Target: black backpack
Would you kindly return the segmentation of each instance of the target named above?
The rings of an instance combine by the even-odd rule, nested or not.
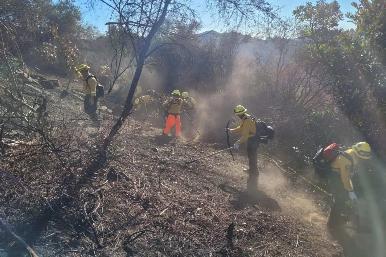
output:
[[[273,140],[275,132],[272,126],[268,126],[264,121],[254,118],[253,119],[256,124],[256,138],[258,142],[262,143],[267,144],[269,140]]]
[[[98,84],[97,83],[96,90],[96,96],[97,98],[104,97],[105,93],[104,90],[104,86],[100,84],[95,75],[89,74],[91,75],[88,75],[86,79],[86,83],[88,84],[88,79],[93,78],[95,78],[96,79]]]

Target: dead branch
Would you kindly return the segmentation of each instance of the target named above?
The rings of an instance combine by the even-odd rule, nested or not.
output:
[[[126,244],[131,243],[138,239],[138,238],[142,236],[146,233],[149,232],[153,232],[150,230],[146,229],[144,230],[138,231],[131,234],[127,237],[125,242]]]
[[[2,122],[1,124],[0,133],[0,152],[3,156],[5,153],[5,145],[3,141],[3,137],[4,133],[5,123]]]
[[[28,245],[22,238],[12,231],[8,224],[7,225],[6,221],[1,218],[0,219],[0,227],[7,232],[23,246],[29,253],[32,257],[39,257],[38,253],[37,255],[36,253],[31,246]]]
[[[100,241],[99,236],[97,230],[94,225],[94,222],[92,218],[87,211],[87,203],[88,203],[87,201],[84,205],[83,209],[83,213],[85,220],[86,224],[91,230],[92,235],[94,239],[94,241],[98,248],[102,248],[103,247]]]
[[[10,90],[5,87],[0,85],[0,88],[4,89],[8,95],[12,98],[12,100],[17,102],[17,103],[26,107],[31,111],[35,112],[35,109],[31,106],[21,99],[15,96]]]

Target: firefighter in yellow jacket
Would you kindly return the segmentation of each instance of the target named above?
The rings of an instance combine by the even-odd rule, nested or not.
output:
[[[182,92],[181,95],[182,98],[187,105],[189,109],[194,109],[196,107],[197,103],[197,102],[189,93],[189,92],[184,91],[186,92]]]
[[[183,100],[184,105],[184,109],[181,116],[181,121],[184,125],[184,136],[190,139],[194,139],[195,133],[195,132],[199,133],[197,126],[196,128],[197,120],[197,108],[196,110],[197,103],[195,99],[186,91],[181,93],[181,96]]]
[[[354,190],[354,187],[351,179],[354,174],[354,170],[361,161],[371,159],[371,149],[370,145],[366,142],[359,142],[354,145],[343,153],[339,155],[331,164],[331,168],[332,172],[328,179],[328,183],[329,189],[333,196],[333,201],[327,225],[331,228],[333,228],[338,225],[342,222],[342,214],[346,208],[346,204],[347,200],[355,201],[357,200],[357,196]]]
[[[96,115],[97,106],[97,102],[96,91],[98,83],[95,77],[89,71],[90,67],[89,66],[85,64],[81,64],[77,69],[76,67],[76,71],[80,73],[83,80],[83,88],[85,96],[84,101],[84,109],[86,113],[92,115]]]
[[[183,104],[183,99],[181,98],[181,94],[179,90],[174,90],[172,93],[172,98],[168,99],[163,105],[167,113],[167,116],[165,126],[163,132],[164,135],[169,135],[169,132],[170,134],[172,128],[175,127],[175,136],[180,138],[181,134],[181,120],[180,116]]]
[[[249,176],[247,182],[247,188],[248,192],[254,192],[257,190],[258,178],[259,173],[257,167],[257,151],[259,143],[256,133],[256,121],[252,116],[247,113],[247,109],[242,105],[238,105],[234,108],[234,112],[241,121],[240,125],[238,127],[228,130],[231,132],[240,134],[241,138],[234,144],[234,149],[238,150],[241,144],[247,143],[247,151],[249,163],[249,169],[243,171],[248,171]]]
[[[147,90],[145,95],[138,97],[134,100],[133,107],[135,109],[137,109],[141,107],[142,105],[145,109],[147,113],[148,110],[148,107],[161,99],[161,97],[154,91],[156,90]]]

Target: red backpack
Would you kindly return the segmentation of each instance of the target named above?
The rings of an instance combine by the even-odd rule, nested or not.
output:
[[[325,147],[319,149],[315,155],[312,160],[316,174],[320,177],[322,178],[326,178],[332,172],[330,166],[333,161],[340,155],[343,155],[353,163],[352,157],[345,153],[341,146],[336,143],[331,143],[331,144]]]
[[[340,146],[337,143],[333,143],[324,148],[322,152],[323,158],[330,162],[332,162],[337,158],[341,151],[341,150]]]

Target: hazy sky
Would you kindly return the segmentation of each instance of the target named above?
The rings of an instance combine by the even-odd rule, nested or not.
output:
[[[108,21],[113,20],[111,17],[111,12],[105,5],[101,4],[97,4],[92,8],[88,5],[84,3],[86,0],[75,0],[75,2],[81,9],[83,17],[85,23],[97,27],[101,31],[106,31],[106,27],[104,24]],[[221,30],[221,25],[216,19],[212,17],[212,13],[208,12],[206,6],[206,0],[191,0],[192,6],[197,12],[197,16],[201,19],[203,31],[210,30]],[[280,14],[285,17],[289,17],[292,15],[292,11],[298,6],[303,4],[307,2],[317,2],[314,0],[266,0],[274,6],[281,7]],[[351,6],[352,0],[338,0],[339,4],[341,5],[341,9],[344,14],[351,12],[355,9]],[[352,27],[351,23],[346,21],[340,25],[346,28]]]

